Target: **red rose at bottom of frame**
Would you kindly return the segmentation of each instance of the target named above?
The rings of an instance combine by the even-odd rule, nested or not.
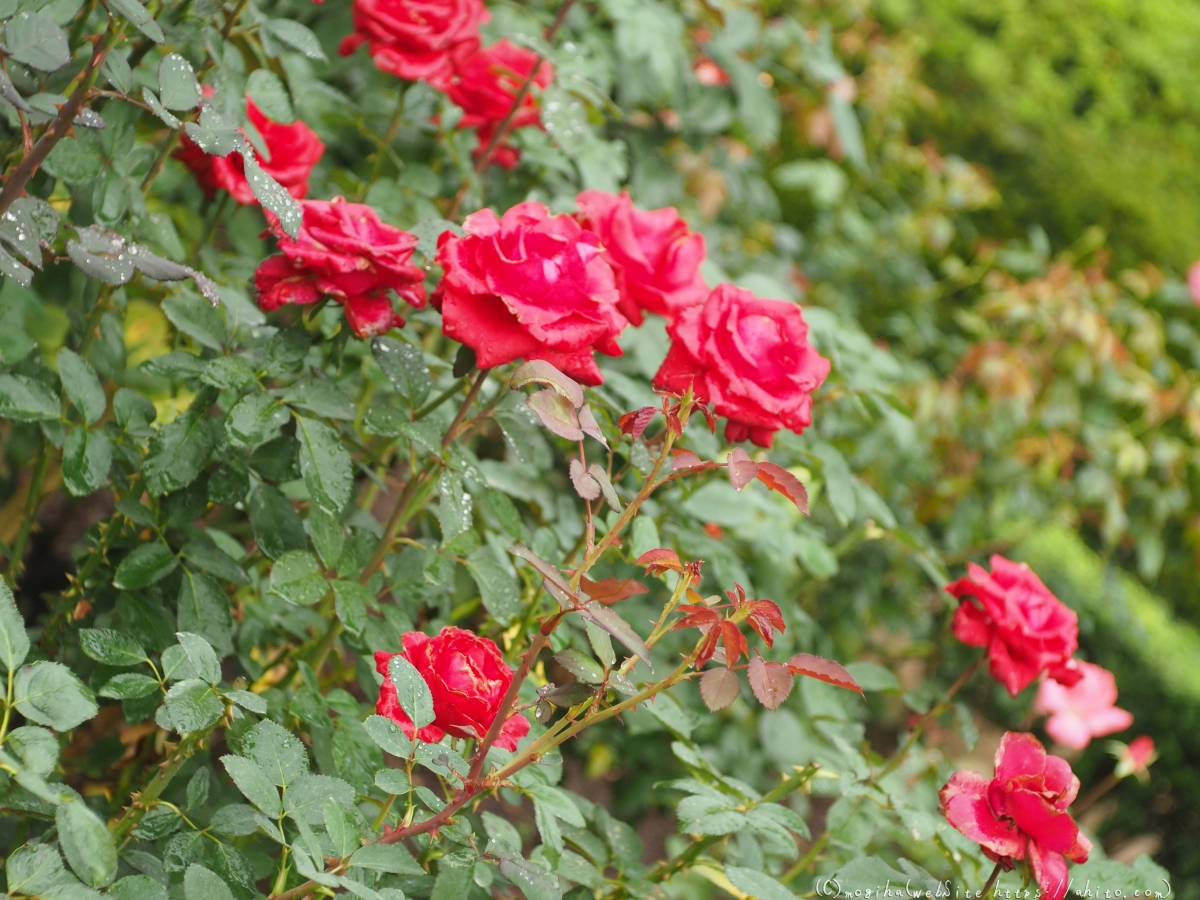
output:
[[[402,634],[403,649],[400,654],[414,666],[426,681],[433,699],[434,722],[418,731],[416,737],[423,742],[436,743],[446,734],[466,738],[481,738],[489,731],[512,681],[513,673],[504,661],[496,644],[469,631],[449,626],[433,637],[417,632]],[[388,673],[388,663],[395,654],[375,651],[376,668],[384,677],[376,707],[377,713],[396,722],[411,740],[414,732],[413,724],[400,706],[394,686]],[[519,740],[529,732],[529,721],[520,715],[513,715],[506,720],[494,745],[515,752]]]

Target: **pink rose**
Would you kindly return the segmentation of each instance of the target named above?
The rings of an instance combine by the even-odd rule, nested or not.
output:
[[[336,198],[332,201],[300,201],[303,217],[297,241],[284,234],[275,215],[267,214],[281,254],[264,259],[254,274],[260,308],[270,312],[285,304],[309,304],[329,295],[341,303],[354,333],[360,337],[377,335],[403,325],[403,319],[395,313],[386,291],[392,290],[413,307],[425,306],[424,271],[409,262],[418,241],[413,235],[383,223],[371,207]]]
[[[1191,299],[1195,305],[1200,305],[1200,261],[1196,261],[1188,270],[1187,282]]]
[[[1072,657],[1078,646],[1078,622],[1076,614],[1053,595],[1027,565],[1010,561],[995,554],[991,558],[992,573],[973,563],[968,565],[968,576],[946,586],[945,590],[961,601],[953,620],[953,632],[958,639],[970,646],[987,648],[991,675],[1015,696],[1045,671],[1054,679],[1070,687],[1082,677]]]
[[[619,298],[612,268],[603,258],[598,238],[567,215],[553,215],[540,203],[526,202],[510,208],[499,220],[491,210],[482,210],[467,217],[462,238],[447,231],[440,236],[436,259],[445,273],[431,300],[442,312],[444,334],[474,349],[481,370],[519,359],[543,359],[581,382],[594,385],[603,381],[592,354],[621,355],[615,339],[627,323],[616,306]]]
[[[409,661],[423,677],[433,698],[434,721],[417,732],[417,739],[436,744],[445,733],[464,738],[483,738],[495,720],[501,703],[512,682],[513,674],[492,640],[449,625],[432,638],[418,631],[402,634],[403,650],[398,654],[375,652],[376,669],[385,677],[377,703],[377,713],[396,722],[412,740],[414,725],[400,706],[388,669],[391,657],[400,655]],[[529,732],[529,721],[520,715],[513,715],[505,721],[494,746],[511,751],[516,751],[518,741]]]
[[[444,91],[449,84],[453,70],[451,53],[464,44],[477,45],[479,25],[491,18],[480,0],[354,0],[353,15],[356,32],[342,40],[338,52],[345,57],[365,42],[378,68],[405,80],[424,80]]]
[[[692,232],[674,208],[645,211],[636,210],[626,192],[616,195],[597,190],[586,190],[577,195],[578,219],[583,226],[598,235],[605,250],[605,257],[617,273],[621,295],[620,310],[633,325],[641,325],[645,310],[671,319],[681,309],[703,303],[710,291],[698,272],[705,257],[704,235]]]
[[[757,298],[749,291],[727,284],[718,285],[701,305],[682,309],[667,327],[673,343],[653,382],[655,387],[681,395],[689,385],[700,400],[713,403],[717,413],[727,418],[725,439],[736,442],[749,439],[759,446],[770,447],[775,432],[785,427],[799,434],[811,423],[811,395],[827,377],[831,365],[808,343],[808,330],[799,306],[791,302]]]
[[[1081,677],[1073,686],[1067,687],[1051,679],[1042,680],[1034,704],[1034,713],[1050,715],[1044,726],[1050,737],[1061,745],[1078,750],[1085,748],[1093,738],[1124,730],[1132,724],[1133,718],[1131,713],[1114,705],[1117,698],[1117,688],[1113,674],[1100,666],[1085,662],[1077,662]]]
[[[1068,888],[1067,861],[1085,863],[1092,846],[1066,810],[1077,795],[1080,783],[1065,760],[1047,755],[1033,734],[1006,732],[995,757],[995,775],[991,781],[972,771],[957,771],[938,794],[948,822],[968,838],[980,844],[987,856],[1010,870],[1017,861],[1028,859],[1034,876],[1048,900],[1062,900]]]

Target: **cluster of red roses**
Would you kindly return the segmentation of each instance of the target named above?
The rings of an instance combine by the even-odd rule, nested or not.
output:
[[[506,133],[539,123],[538,98],[531,92],[525,92],[515,113],[509,118],[516,94],[537,66],[532,83],[543,89],[552,82],[553,68],[535,53],[503,39],[485,48],[481,43],[478,27],[490,18],[481,0],[355,0],[353,7],[355,33],[343,39],[338,52],[347,56],[365,43],[375,64],[382,70],[408,81],[423,80],[445,93],[464,113],[458,127],[477,129],[478,139],[477,157],[495,141],[489,161],[511,169],[519,159],[518,151],[504,142],[508,134],[496,135],[496,131],[507,118]]]

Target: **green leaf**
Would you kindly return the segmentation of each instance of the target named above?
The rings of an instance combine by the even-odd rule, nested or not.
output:
[[[58,731],[67,731],[94,717],[99,710],[92,693],[66,666],[52,662],[40,661],[21,667],[15,674],[14,686],[15,708],[30,721],[50,727]]]
[[[900,691],[900,685],[894,674],[885,667],[875,663],[867,662],[852,662],[843,667],[850,673],[861,688],[866,691]]]
[[[309,770],[308,754],[301,741],[285,729],[270,720],[263,720],[255,725],[243,738],[242,749],[244,755],[260,765],[274,783],[285,788]]]
[[[103,431],[92,431],[79,425],[70,431],[63,449],[62,471],[64,484],[73,496],[86,496],[100,489],[108,479],[113,457],[112,443]]]
[[[246,88],[248,96],[268,119],[281,124],[291,124],[296,120],[290,96],[282,80],[271,69],[259,68],[249,74]]]
[[[304,549],[306,542],[302,521],[287,498],[276,487],[260,483],[252,489],[249,497],[248,510],[251,528],[257,545],[268,558],[277,560],[287,552]]]
[[[100,696],[115,699],[136,699],[147,696],[158,690],[159,686],[157,680],[147,675],[136,673],[119,673],[107,681],[98,691]]]
[[[296,382],[283,393],[282,399],[291,406],[311,413],[319,417],[351,421],[357,416],[357,410],[353,401],[334,382],[324,378],[307,378]]]
[[[100,628],[85,628],[78,631],[80,647],[87,656],[99,662],[118,667],[122,667],[138,665],[147,660],[146,652],[138,642],[124,633],[112,629]]]
[[[795,900],[796,896],[793,892],[778,881],[767,874],[752,869],[726,865],[725,872],[731,883],[740,890],[759,900]]]
[[[264,29],[281,42],[311,59],[323,62],[329,61],[321,48],[319,40],[311,30],[297,22],[286,19],[271,19],[265,23]]]
[[[334,568],[341,557],[345,539],[343,527],[337,518],[316,506],[311,506],[305,522],[305,528],[323,564],[328,568]]]
[[[158,582],[176,569],[178,565],[178,559],[168,546],[156,542],[137,546],[120,562],[113,579],[113,586],[123,590],[137,590]]]
[[[556,817],[578,828],[585,828],[586,824],[579,809],[565,792],[552,786],[543,784],[534,784],[529,788],[529,792],[534,799]]]
[[[298,237],[302,216],[300,208],[295,199],[270,176],[264,171],[251,153],[243,152],[243,158],[245,175],[254,195],[265,210],[269,210],[277,216],[285,233],[294,240]]]
[[[221,679],[220,662],[214,650],[201,635],[185,632],[180,632],[176,635],[187,656],[192,671],[197,677],[211,685],[217,684]]]
[[[112,835],[104,823],[81,799],[74,799],[57,805],[55,821],[58,831],[59,842],[68,863],[82,881],[94,888],[102,887],[112,880],[117,870],[117,849]]]
[[[241,356],[221,356],[206,363],[199,377],[201,381],[222,390],[233,391],[241,391],[248,390],[256,384],[256,373],[252,366]]]
[[[146,875],[131,875],[120,879],[112,884],[105,895],[113,900],[168,900],[168,895],[166,889],[161,883]]]
[[[33,271],[0,246],[0,276],[11,279],[24,288],[29,288],[32,283]]]
[[[162,105],[168,109],[178,111],[190,111],[200,104],[201,97],[200,86],[190,63],[178,53],[168,53],[161,60],[158,67],[158,93]]]
[[[322,810],[327,835],[333,846],[335,856],[339,859],[347,859],[360,845],[360,834],[355,820],[347,808],[329,799]]]
[[[213,815],[210,821],[210,829],[216,833],[228,836],[243,836],[253,834],[257,831],[259,826],[255,816],[255,812],[251,807],[244,804],[232,804],[218,809]]]
[[[559,653],[555,654],[554,659],[579,680],[587,684],[600,684],[604,679],[604,669],[599,663],[576,648],[569,648]]]
[[[531,862],[516,856],[502,856],[499,865],[500,873],[519,888],[528,900],[561,900],[562,894],[561,886],[556,876]]]
[[[85,132],[74,137],[67,136],[57,142],[46,159],[42,167],[48,173],[71,184],[83,184],[94,179],[104,171],[105,161],[98,149],[98,142]]]
[[[187,486],[198,476],[214,446],[214,438],[207,421],[197,413],[189,411],[179,416],[176,420],[160,429],[150,443],[150,450],[142,469],[147,489],[154,495],[161,495]]]
[[[228,337],[225,325],[216,309],[196,296],[184,293],[169,296],[161,302],[161,307],[169,320],[176,329],[192,338],[200,345],[216,350],[222,350]]]
[[[113,403],[114,414],[118,424],[123,431],[139,436],[148,436],[154,433],[149,427],[156,417],[157,412],[153,404],[140,394],[126,388],[120,388],[114,396]]]
[[[221,762],[241,793],[265,815],[277,820],[282,810],[279,792],[262,767],[252,760],[236,755],[221,756]]]
[[[230,411],[225,423],[225,430],[231,442],[238,446],[255,447],[273,438],[290,417],[287,408],[266,393],[257,393],[247,395],[237,402]]]
[[[24,620],[16,605],[12,591],[4,580],[0,578],[0,661],[7,671],[15,671],[23,662],[28,653],[30,644],[25,628]]]
[[[232,636],[233,621],[228,599],[218,582],[211,576],[184,568],[177,603],[177,626],[180,632],[190,632],[201,636],[222,657],[233,653]],[[215,553],[225,556],[224,552],[214,548]]]
[[[220,720],[225,711],[225,705],[212,686],[199,678],[188,678],[173,685],[164,699],[164,705],[160,710],[163,720],[158,723],[168,730],[174,730],[183,735],[209,728]]]
[[[356,851],[351,858],[350,867],[363,868],[386,873],[402,875],[425,875],[424,871],[401,844],[367,844]]]
[[[521,612],[520,594],[515,580],[509,572],[502,566],[488,547],[481,547],[467,558],[467,567],[480,591],[482,603],[490,615],[499,622],[507,622]]]
[[[312,825],[324,822],[324,809],[328,800],[340,806],[349,807],[353,805],[355,797],[354,788],[342,779],[324,775],[312,774],[303,774],[289,785],[284,795],[284,804],[287,815],[300,822]]]
[[[434,721],[433,699],[428,686],[422,675],[407,659],[400,655],[394,655],[388,663],[389,675],[395,687],[399,704],[417,729],[423,728]]]
[[[96,372],[87,361],[66,347],[60,349],[57,355],[57,369],[65,394],[71,402],[80,412],[88,424],[94,424],[103,416],[107,403],[104,391]]]
[[[21,12],[8,21],[4,34],[8,54],[16,61],[41,72],[54,72],[70,62],[71,56],[66,35],[49,17],[41,13]]]
[[[52,390],[43,383],[28,376],[0,374],[0,417],[18,421],[54,420],[61,417],[61,402]]]
[[[337,432],[323,423],[301,417],[296,417],[296,435],[300,443],[300,467],[305,483],[314,502],[322,509],[331,514],[338,514],[351,499],[354,484],[352,461]]]
[[[391,383],[406,400],[409,407],[415,409],[424,403],[432,389],[433,383],[421,349],[390,337],[375,337],[372,342],[372,350],[375,359]]]
[[[184,877],[184,894],[185,900],[234,900],[233,894],[227,884],[220,877],[210,870],[197,864],[192,864],[187,867]]]
[[[335,609],[338,617],[348,631],[354,634],[360,634],[367,621],[367,606],[373,604],[374,596],[370,589],[356,581],[338,580],[332,583],[335,599]]]
[[[44,896],[49,897],[55,896],[57,891],[65,887],[79,887],[78,882],[67,870],[57,848],[52,842],[33,846],[25,845],[14,850],[8,857],[5,864],[8,895]]]
[[[378,715],[371,715],[364,722],[364,726],[370,736],[381,749],[394,756],[401,758],[406,758],[412,750],[412,743],[397,724],[388,718]]]
[[[329,583],[325,578],[319,562],[312,553],[306,550],[298,550],[285,553],[277,559],[272,568],[269,580],[269,592],[295,605],[310,606],[321,600],[329,589]]]
[[[266,700],[258,694],[249,691],[237,690],[225,691],[226,697],[242,708],[260,715],[265,715],[268,711],[268,706]]]
[[[138,0],[108,0],[109,8],[114,12],[126,18],[144,34],[156,43],[163,43],[165,39],[162,30]]]

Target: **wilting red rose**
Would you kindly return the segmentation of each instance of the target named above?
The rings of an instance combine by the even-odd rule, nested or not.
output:
[[[1066,810],[1077,795],[1080,783],[1065,760],[1047,755],[1039,741],[1031,734],[1006,732],[995,757],[995,775],[991,781],[972,771],[957,771],[938,794],[948,822],[968,838],[980,844],[987,856],[1010,870],[1017,861],[1028,859],[1033,873],[1048,900],[1062,900],[1068,887],[1067,862],[1086,863],[1091,844]]]
[[[487,47],[464,45],[454,54],[454,72],[445,89],[449,97],[464,113],[458,124],[460,128],[474,128],[478,130],[479,145],[475,153],[476,157],[482,154],[494,136],[495,130],[508,116],[516,96],[538,62],[538,55],[530,50],[516,46],[505,38]],[[531,88],[522,97],[516,112],[505,127],[509,133],[520,128],[539,124],[539,98]],[[519,158],[518,152],[502,140],[493,151],[491,160],[504,168],[514,168]],[[540,61],[532,84],[541,89],[548,87],[553,80],[553,69],[549,62]]]
[[[1133,716],[1128,711],[1115,706],[1118,692],[1114,675],[1100,666],[1085,662],[1077,662],[1081,678],[1072,686],[1067,687],[1049,678],[1040,683],[1034,705],[1034,713],[1050,715],[1045,724],[1046,733],[1059,744],[1078,750],[1084,749],[1092,739],[1124,730],[1132,724]]]
[[[441,235],[436,259],[446,273],[431,299],[443,316],[443,332],[475,350],[478,367],[486,369],[518,359],[542,359],[582,382],[596,386],[603,380],[592,353],[622,354],[615,339],[627,323],[617,308],[618,295],[613,270],[601,255],[598,238],[567,215],[552,215],[542,203],[526,202],[511,208],[499,219],[487,208],[469,216],[463,225],[467,233],[461,238],[448,231]]]
[[[383,223],[371,207],[337,198],[331,201],[300,201],[303,218],[297,241],[287,237],[273,213],[267,215],[282,255],[268,257],[258,268],[254,275],[260,308],[273,311],[284,304],[309,304],[329,295],[342,304],[351,327],[358,337],[377,335],[403,325],[403,319],[394,312],[387,290],[394,290],[410,305],[419,308],[425,306],[424,272],[409,262],[418,241],[413,235]]]
[[[449,626],[432,638],[417,631],[402,634],[403,651],[399,654],[409,661],[424,678],[433,698],[434,722],[416,732],[419,740],[434,743],[440,741],[445,733],[462,738],[482,738],[489,730],[499,711],[499,707],[512,681],[513,675],[493,641],[462,629]],[[385,677],[377,703],[377,713],[396,722],[411,740],[414,730],[412,722],[402,709],[388,671],[388,662],[397,654],[375,651],[376,669]],[[520,715],[514,715],[506,719],[494,745],[515,752],[519,740],[529,732],[529,721]]]
[[[597,234],[605,250],[605,257],[617,272],[621,311],[633,325],[641,325],[645,310],[671,319],[681,309],[702,303],[710,292],[698,271],[705,257],[704,235],[692,232],[674,208],[645,211],[635,209],[627,193],[616,195],[598,190],[586,190],[577,195],[578,219],[583,227]]]
[[[684,308],[667,327],[673,343],[653,382],[660,389],[682,394],[690,384],[697,398],[714,404],[717,413],[729,419],[724,433],[729,441],[751,440],[759,446],[770,447],[775,432],[784,427],[800,434],[811,422],[811,395],[827,377],[830,365],[807,341],[808,330],[799,306],[787,301],[757,298],[749,291],[724,283],[713,290],[702,305]]]
[[[452,72],[451,52],[464,44],[478,44],[478,26],[490,18],[481,0],[354,0],[353,15],[356,32],[343,39],[338,52],[345,57],[365,42],[374,61],[381,70],[407,80],[424,80],[443,90],[448,86]]]
[[[297,199],[302,199],[308,192],[308,179],[312,169],[323,155],[325,145],[303,121],[297,121],[290,125],[279,124],[265,117],[252,101],[247,97],[247,117],[261,135],[271,158],[265,159],[256,151],[255,156],[262,169]],[[224,157],[210,156],[184,135],[179,149],[175,154],[194,174],[201,187],[210,196],[218,189],[224,189],[240,204],[258,203],[246,178],[242,154],[234,152]],[[204,87],[205,96],[211,96],[213,92],[209,86]]]
[[[1078,622],[1076,614],[1053,595],[1027,565],[1012,562],[998,555],[992,555],[990,574],[977,564],[968,564],[968,576],[947,586],[946,590],[961,601],[953,621],[954,635],[970,646],[987,648],[991,675],[1014,696],[1034,681],[1044,671],[1057,681],[1068,686],[1074,685],[1082,675],[1072,657],[1078,646]]]

